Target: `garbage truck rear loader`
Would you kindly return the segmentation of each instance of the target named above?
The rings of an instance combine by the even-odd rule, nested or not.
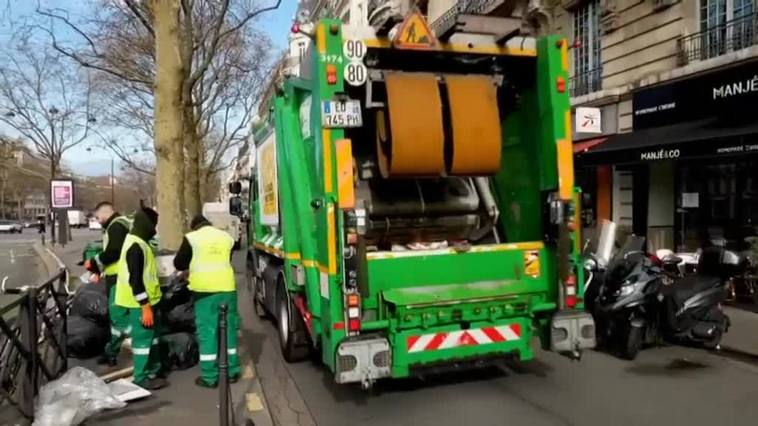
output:
[[[323,20],[314,25],[312,54],[298,78],[287,78],[278,89],[268,116],[255,128],[256,163],[251,174],[251,219],[248,258],[249,281],[259,313],[272,315],[279,331],[282,352],[288,361],[297,361],[314,352],[334,374],[335,382],[371,385],[376,379],[405,377],[431,368],[512,357],[527,361],[535,356],[529,341],[536,334],[546,348],[576,357],[594,344],[594,323],[582,308],[581,268],[577,252],[566,40],[554,36],[514,44],[458,45],[433,39],[420,15],[411,15],[393,40],[350,34],[350,29],[337,20]],[[408,25],[419,25],[410,36]]]

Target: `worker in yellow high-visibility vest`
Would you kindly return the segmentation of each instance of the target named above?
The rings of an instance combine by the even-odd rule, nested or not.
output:
[[[168,385],[162,368],[165,360],[161,351],[162,347],[159,343],[160,312],[157,306],[162,295],[158,278],[155,256],[148,242],[156,233],[158,215],[153,209],[143,208],[135,216],[131,231],[125,239],[122,250],[116,288],[115,303],[127,310],[131,331],[134,374],[134,383],[149,390],[159,389]]]
[[[225,304],[228,308],[227,348],[230,380],[233,384],[240,378],[239,359],[237,349],[237,333],[239,321],[236,286],[231,259],[234,241],[229,234],[212,226],[212,224],[200,214],[191,221],[191,231],[186,235],[174,260],[174,267],[180,271],[189,271],[189,288],[193,291],[195,304],[196,327],[199,343],[201,376],[196,379],[196,384],[202,387],[215,388],[218,384],[218,325],[220,306]]]
[[[129,323],[126,309],[115,305],[115,290],[119,266],[119,260],[124,241],[131,228],[130,220],[116,212],[110,202],[105,201],[98,204],[95,209],[94,215],[103,228],[103,251],[92,259],[85,262],[85,268],[89,271],[100,275],[108,290],[109,314],[111,326],[111,337],[105,348],[103,355],[98,359],[98,363],[113,366],[117,365],[117,359],[123,341],[130,330],[128,329]]]

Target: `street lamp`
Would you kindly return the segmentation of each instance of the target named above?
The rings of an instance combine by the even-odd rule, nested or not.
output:
[[[111,166],[110,177],[111,197],[110,202],[115,205],[115,201],[114,178],[114,158],[112,154],[111,156]],[[92,152],[92,147],[88,147],[86,148],[87,152]]]

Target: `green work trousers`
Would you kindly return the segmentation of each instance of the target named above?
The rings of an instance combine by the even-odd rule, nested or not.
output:
[[[161,345],[158,331],[161,325],[160,307],[155,304],[152,308],[154,320],[154,325],[150,328],[143,327],[142,322],[142,308],[127,308],[131,331],[134,374],[134,381],[137,385],[148,379],[164,376],[166,372],[162,370],[166,363],[165,345]]]
[[[220,306],[224,304],[228,305],[227,316],[227,348],[229,371],[229,377],[240,375],[240,371],[237,340],[237,332],[239,325],[239,317],[237,305],[237,294],[235,290],[231,292],[207,293],[195,292],[194,296],[196,323],[196,328],[199,343],[201,376],[206,383],[217,384],[219,375],[218,362],[218,350],[219,336],[218,331]]]
[[[111,327],[110,334],[110,341],[105,345],[104,355],[116,358],[120,352],[122,343],[131,331],[129,318],[127,309],[115,304],[115,296],[117,275],[105,276],[105,284],[108,289],[109,311],[109,315]]]

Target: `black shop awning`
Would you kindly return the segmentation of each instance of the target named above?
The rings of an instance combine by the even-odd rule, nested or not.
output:
[[[584,165],[623,164],[665,160],[732,155],[758,154],[758,121],[748,123],[709,119],[652,128],[609,136],[605,141],[577,154],[577,164]]]

